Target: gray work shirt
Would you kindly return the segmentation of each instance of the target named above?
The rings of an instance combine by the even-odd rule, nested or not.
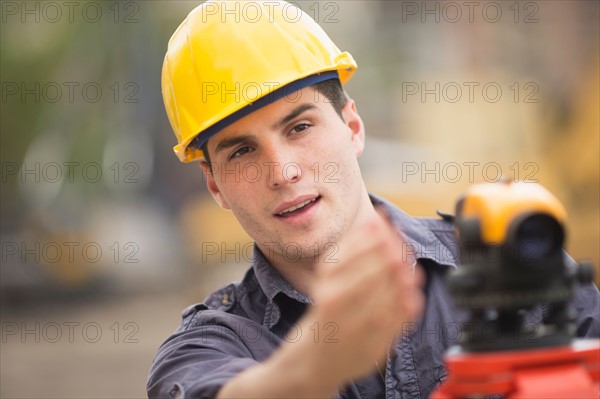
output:
[[[203,303],[191,306],[184,310],[180,327],[160,347],[152,365],[147,386],[148,396],[152,398],[215,398],[220,388],[238,373],[267,359],[285,339],[293,340],[300,334],[315,334],[316,331],[298,331],[297,322],[311,303],[310,298],[295,290],[267,260],[255,245],[253,263],[241,282],[229,285],[209,295]],[[456,265],[458,250],[454,237],[452,224],[449,218],[436,219],[411,217],[387,201],[372,195],[371,200],[378,209],[385,211],[396,229],[404,234],[407,243],[403,253],[412,253],[426,273],[426,305],[421,322],[406,325],[404,337],[396,343],[393,354],[388,357],[384,370],[374,372],[370,377],[350,383],[337,394],[341,398],[427,398],[446,375],[443,359],[445,351],[459,341],[465,314],[454,308],[444,285],[443,276]],[[594,284],[578,288],[573,303],[577,313],[577,336],[600,337],[600,296]],[[319,326],[320,339],[335,341],[335,326]],[[534,323],[541,321],[543,308],[537,306],[527,315],[527,322]]]

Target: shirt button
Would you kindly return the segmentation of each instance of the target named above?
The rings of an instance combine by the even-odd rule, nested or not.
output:
[[[228,294],[224,294],[222,298],[222,304],[225,305],[229,304],[230,300],[230,298]]]
[[[181,396],[181,391],[178,385],[175,385],[169,393],[170,396],[174,398],[180,398]]]

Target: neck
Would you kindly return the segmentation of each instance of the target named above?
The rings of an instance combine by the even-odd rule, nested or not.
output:
[[[357,211],[353,218],[351,223],[343,234],[336,242],[327,242],[324,247],[319,250],[320,256],[310,256],[297,260],[291,261],[277,251],[271,251],[267,257],[269,261],[296,290],[310,297],[312,288],[315,278],[315,272],[319,265],[327,263],[334,259],[338,242],[348,234],[354,230],[359,228],[365,221],[378,215],[384,218],[388,218],[382,210],[376,210],[370,200],[368,193],[365,189]]]

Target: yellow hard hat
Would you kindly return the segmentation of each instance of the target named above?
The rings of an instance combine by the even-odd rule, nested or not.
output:
[[[183,163],[204,158],[200,147],[213,135],[231,123],[255,110],[295,91],[321,81],[336,78],[344,85],[358,67],[349,52],[341,52],[322,29],[310,16],[291,4],[281,1],[208,1],[191,11],[170,39],[162,70],[162,93],[168,117],[178,141],[173,150]]]

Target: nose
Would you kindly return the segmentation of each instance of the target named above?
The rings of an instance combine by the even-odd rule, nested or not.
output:
[[[295,157],[290,152],[280,148],[268,150],[264,161],[267,171],[266,175],[268,186],[272,188],[276,188],[282,185],[298,182],[302,177],[302,169],[299,163],[294,161]]]

